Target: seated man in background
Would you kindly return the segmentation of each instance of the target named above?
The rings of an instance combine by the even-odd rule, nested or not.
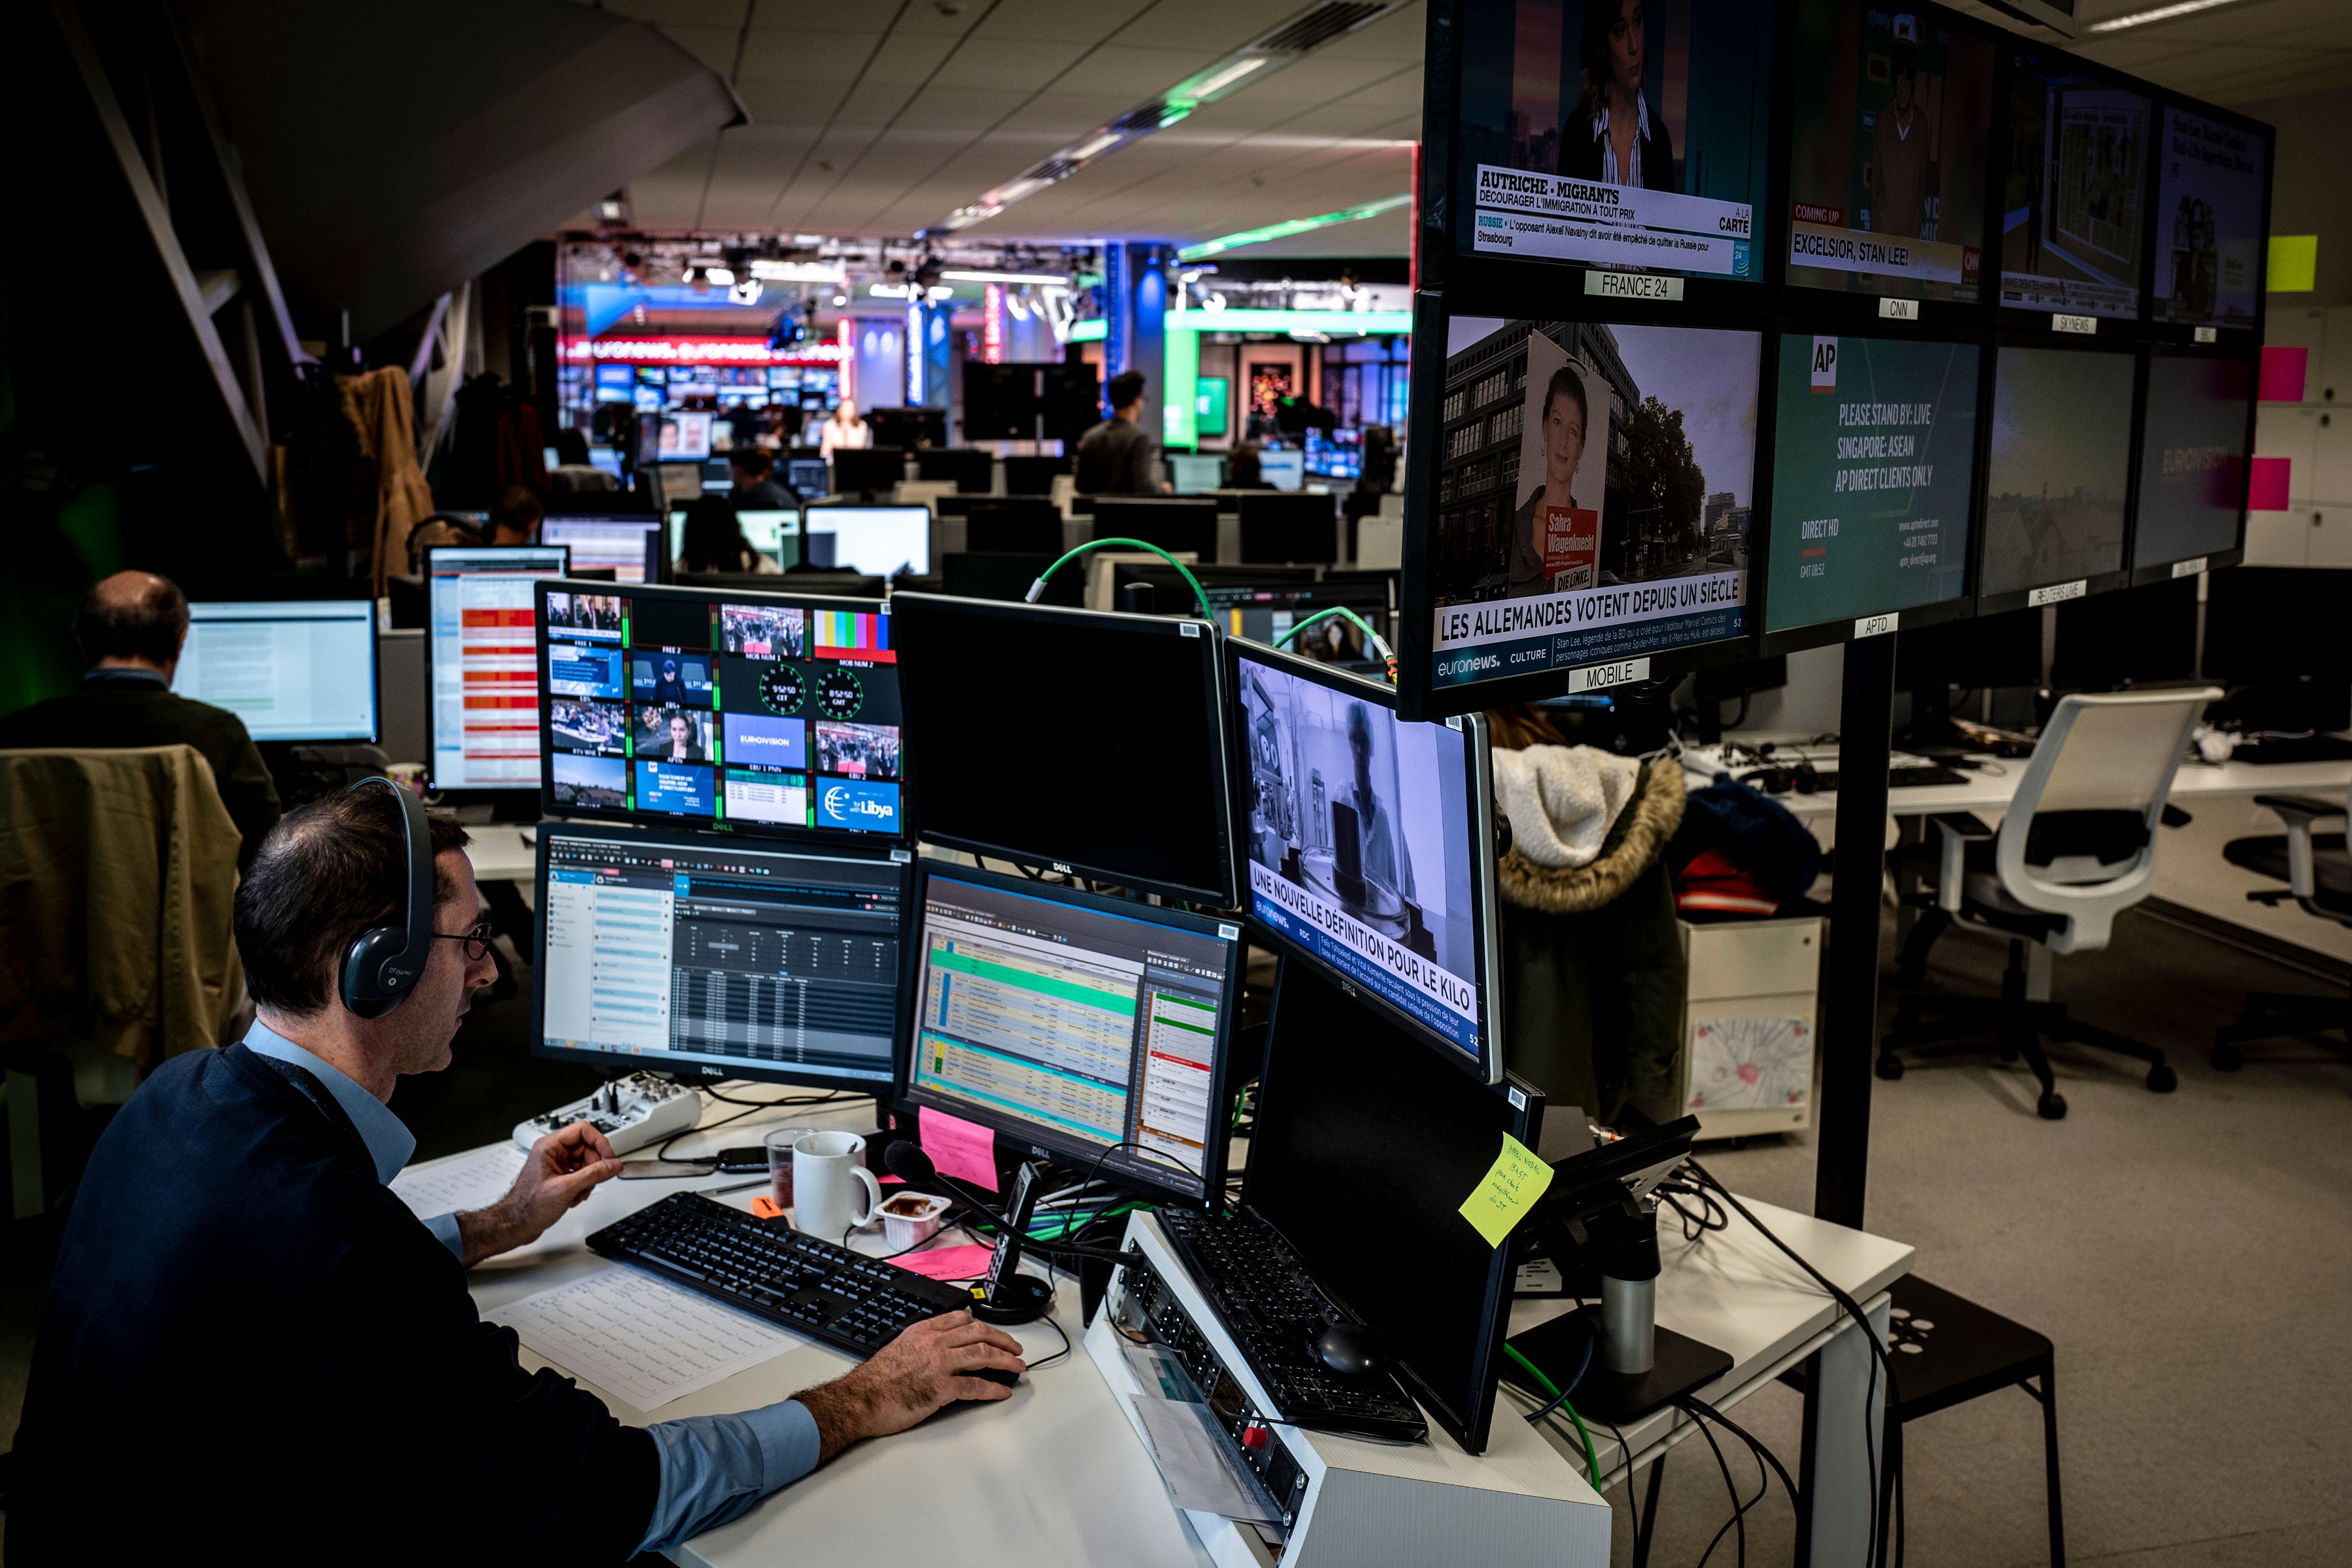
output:
[[[510,485],[502,489],[490,511],[491,535],[488,542],[494,546],[529,546],[539,542],[540,527],[544,515],[544,505],[537,491],[526,485]]]
[[[399,805],[381,784],[331,796],[291,812],[261,849],[236,898],[235,933],[260,1016],[241,1045],[175,1056],[147,1079],[101,1135],[75,1198],[34,1350],[6,1523],[11,1563],[142,1562],[189,1540],[229,1543],[249,1562],[617,1563],[731,1520],[860,1439],[901,1431],[956,1400],[1003,1400],[1012,1390],[974,1373],[1025,1371],[1015,1341],[959,1311],[918,1323],[843,1377],[765,1407],[629,1426],[564,1376],[520,1365],[516,1332],[478,1317],[465,1268],[534,1239],[621,1168],[604,1135],[582,1122],[539,1140],[508,1194],[482,1209],[422,1221],[386,1185],[414,1153],[415,1138],[387,1107],[400,1076],[443,1070],[471,997],[493,974],[462,827],[430,818],[435,939],[412,987],[385,1011],[355,1012],[339,984],[347,950],[369,929],[404,924],[409,864]],[[143,1468],[133,1504],[104,1453],[126,1434],[163,1434],[194,1421],[201,1429]]]
[[[209,763],[218,794],[243,838],[239,867],[247,865],[280,816],[280,803],[270,773],[241,720],[234,713],[176,695],[170,689],[189,627],[188,603],[176,584],[153,574],[123,571],[95,584],[83,601],[77,618],[77,640],[90,667],[76,691],[26,707],[0,720],[0,749],[118,749],[187,743]]]
[[[800,503],[796,495],[772,478],[773,459],[769,453],[754,446],[738,446],[728,454],[732,488],[730,498],[737,508],[752,510],[793,508]]]

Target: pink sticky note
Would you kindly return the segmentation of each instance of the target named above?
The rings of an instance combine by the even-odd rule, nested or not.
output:
[[[2266,346],[2262,350],[2259,378],[2259,399],[2265,402],[2302,403],[2305,399],[2309,352],[2305,347]]]
[[[941,1173],[992,1192],[999,1191],[992,1131],[926,1106],[919,1110],[919,1140]]]
[[[994,1248],[985,1245],[964,1245],[912,1253],[889,1259],[895,1265],[928,1278],[942,1280],[975,1279],[986,1274]]]
[[[2289,505],[2291,473],[2291,459],[2284,457],[2255,457],[2251,459],[2248,507],[2253,510],[2284,511]]]

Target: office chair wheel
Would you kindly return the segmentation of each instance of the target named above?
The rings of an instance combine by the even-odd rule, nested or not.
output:
[[[1899,1080],[1905,1074],[1905,1064],[1899,1057],[1890,1054],[1882,1054],[1876,1058],[1875,1068],[1876,1076],[1881,1079],[1890,1081]]]
[[[2158,1063],[2150,1068],[2146,1080],[2147,1086],[2151,1091],[2158,1093],[2170,1093],[2177,1088],[2177,1074],[2168,1064]]]
[[[2053,1090],[2042,1092],[2037,1102],[2038,1112],[2043,1119],[2053,1121],[2063,1119],[2067,1112],[2067,1105],[2063,1096]]]
[[[2244,1058],[2242,1051],[2238,1045],[2229,1042],[2219,1042],[2212,1047],[2210,1057],[2210,1065],[2217,1070],[2234,1073],[2243,1066]]]

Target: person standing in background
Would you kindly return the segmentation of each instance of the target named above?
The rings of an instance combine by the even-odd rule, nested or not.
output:
[[[871,426],[859,416],[856,402],[845,397],[820,428],[820,455],[828,458],[836,448],[864,449],[871,445]]]
[[[1113,416],[1087,431],[1078,444],[1076,467],[1076,490],[1082,495],[1161,495],[1171,489],[1162,476],[1159,445],[1139,424],[1147,382],[1143,373],[1130,370],[1112,378],[1107,386]]]

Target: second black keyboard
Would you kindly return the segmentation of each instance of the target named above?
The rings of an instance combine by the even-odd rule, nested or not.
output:
[[[600,1255],[637,1265],[781,1326],[862,1357],[874,1353],[911,1323],[971,1305],[970,1293],[692,1193],[677,1193],[588,1237],[589,1248]]]
[[[1427,1436],[1426,1421],[1396,1380],[1391,1375],[1343,1376],[1326,1369],[1314,1348],[1318,1338],[1330,1324],[1358,1321],[1328,1297],[1276,1230],[1245,1215],[1218,1215],[1163,1206],[1156,1215],[1197,1283],[1285,1420],[1298,1426],[1397,1440],[1420,1440]]]

